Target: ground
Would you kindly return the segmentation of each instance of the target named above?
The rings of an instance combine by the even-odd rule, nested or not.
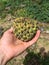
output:
[[[27,60],[25,61],[26,58],[25,58],[27,56],[27,54],[29,54],[29,52],[34,52],[35,54],[38,55],[38,53],[40,53],[42,57],[44,56],[44,53],[48,54],[49,51],[49,33],[46,33],[47,30],[49,31],[49,28],[48,28],[49,27],[49,24],[48,23],[41,23],[39,25],[41,25],[43,27],[44,30],[41,32],[40,38],[38,40],[35,45],[32,45],[31,47],[24,51],[21,55],[19,55],[19,56],[12,59],[7,63],[7,65],[26,65],[25,63],[26,63]],[[12,23],[14,21],[14,18],[13,17],[9,17],[9,15],[5,18],[4,20],[0,19],[0,21],[2,21],[2,22],[0,22],[0,32],[2,31],[2,33],[0,33],[0,35],[2,34],[3,32],[6,31],[7,29],[10,28],[11,25],[12,25]],[[3,28],[3,30],[1,30],[1,27]],[[9,17],[8,19],[6,18]],[[4,23],[3,21],[5,21]],[[24,63],[24,61],[26,62]],[[30,50],[28,51],[28,50]],[[48,62],[49,63],[49,61]],[[9,22],[10,21],[10,22]],[[10,24],[9,23],[10,23]],[[1,37],[1,36],[0,36]],[[29,57],[28,57],[29,58]],[[33,61],[34,62],[34,61]],[[36,62],[37,63],[37,62]],[[30,64],[29,65],[30,65]],[[36,65],[36,64],[35,64]],[[38,65],[38,64],[37,65]],[[43,64],[42,65],[43,65]]]
[[[12,22],[13,22],[15,18],[20,17],[28,17],[34,19],[36,19],[39,23],[40,28],[42,31],[40,37],[36,43],[37,44],[33,45],[26,50],[20,55],[19,56],[14,58],[9,61],[6,65],[49,65],[49,0],[0,0],[0,4],[1,2],[0,7],[0,39],[1,37],[5,31],[11,27],[12,26]]]

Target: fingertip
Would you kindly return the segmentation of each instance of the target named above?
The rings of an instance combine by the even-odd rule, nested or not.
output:
[[[41,32],[40,30],[39,30],[38,29],[36,34],[35,37],[36,35],[39,36]]]
[[[39,33],[42,31],[38,30],[36,31]]]
[[[12,33],[13,31],[13,27],[11,27],[8,31]]]
[[[10,32],[13,32],[13,27],[11,27]]]
[[[13,30],[13,27],[11,27],[11,30]]]

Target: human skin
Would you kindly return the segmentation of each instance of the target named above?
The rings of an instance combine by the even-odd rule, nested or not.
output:
[[[10,29],[5,32],[0,40],[0,65],[5,65],[7,62],[8,61],[12,58],[20,54],[21,53],[27,48],[33,44],[37,41],[40,35],[40,30],[38,30],[35,36],[31,41],[25,42],[22,41],[16,38],[13,32],[13,28]]]

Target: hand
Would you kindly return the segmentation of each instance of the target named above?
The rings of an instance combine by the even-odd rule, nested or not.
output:
[[[16,38],[13,32],[13,31],[12,27],[11,29],[7,30],[3,35],[0,41],[0,52],[1,50],[3,55],[4,53],[4,62],[3,60],[2,65],[4,65],[7,61],[13,57],[17,56],[18,55],[22,52],[27,48],[36,42],[40,35],[40,30],[38,30],[35,36],[32,40],[28,42],[24,42]]]

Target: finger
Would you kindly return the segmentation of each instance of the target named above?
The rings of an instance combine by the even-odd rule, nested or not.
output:
[[[28,46],[28,47],[35,43],[38,39],[40,35],[40,30],[38,30],[35,36],[31,41],[27,42],[25,42],[26,46]]]

